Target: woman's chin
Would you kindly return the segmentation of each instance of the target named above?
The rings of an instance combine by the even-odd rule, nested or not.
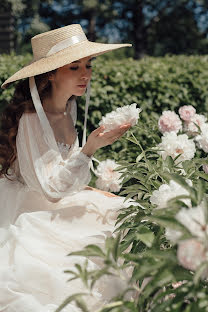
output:
[[[83,96],[81,95],[85,94],[86,90],[86,88],[84,88],[75,92],[74,93],[75,96]]]

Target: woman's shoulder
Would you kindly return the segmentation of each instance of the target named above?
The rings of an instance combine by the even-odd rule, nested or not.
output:
[[[36,112],[24,112],[21,117],[20,120],[21,121],[28,120],[36,122],[39,120]]]
[[[29,126],[40,130],[40,122],[38,116],[36,112],[28,113],[24,112],[21,117],[19,121],[19,127],[23,126],[24,127],[25,125],[29,125]]]

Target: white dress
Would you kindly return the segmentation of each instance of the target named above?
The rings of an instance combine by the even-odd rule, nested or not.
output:
[[[67,282],[69,276],[62,271],[73,268],[74,263],[83,263],[84,257],[71,257],[65,256],[70,252],[82,249],[86,244],[97,244],[102,246],[106,237],[110,235],[114,229],[115,220],[119,209],[130,205],[130,202],[124,202],[124,197],[109,197],[95,191],[84,189],[91,179],[90,170],[91,159],[81,152],[77,137],[70,148],[62,142],[53,147],[55,135],[51,142],[45,136],[36,113],[23,115],[20,120],[16,142],[17,150],[17,159],[15,163],[15,174],[17,178],[11,182],[5,178],[0,179],[0,312],[54,312],[59,305],[69,296],[74,293],[87,292],[80,280]],[[92,297],[87,298],[89,310],[93,312],[112,297],[123,286],[116,280],[109,277],[97,283]],[[80,311],[72,302],[62,311],[67,312]],[[100,264],[95,258],[89,261],[90,268],[97,268]],[[70,113],[74,123],[76,122],[76,112]]]

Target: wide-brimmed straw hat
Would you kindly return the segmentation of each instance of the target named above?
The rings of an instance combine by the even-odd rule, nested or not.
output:
[[[74,24],[67,26],[63,27],[40,34],[35,36],[31,39],[33,54],[33,61],[28,65],[24,67],[18,71],[9,78],[2,84],[2,88],[4,88],[10,83],[22,79],[35,76],[40,74],[45,73],[63,66],[72,62],[88,56],[95,56],[123,47],[130,47],[132,44],[108,44],[93,42],[89,41],[86,36],[82,28],[79,24]]]

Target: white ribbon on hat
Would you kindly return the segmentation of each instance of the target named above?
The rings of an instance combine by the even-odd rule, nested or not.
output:
[[[87,40],[87,38],[85,34],[83,32],[82,34],[78,34],[76,35],[59,42],[53,46],[52,47],[48,52],[46,56],[50,56],[64,49],[81,42]]]

